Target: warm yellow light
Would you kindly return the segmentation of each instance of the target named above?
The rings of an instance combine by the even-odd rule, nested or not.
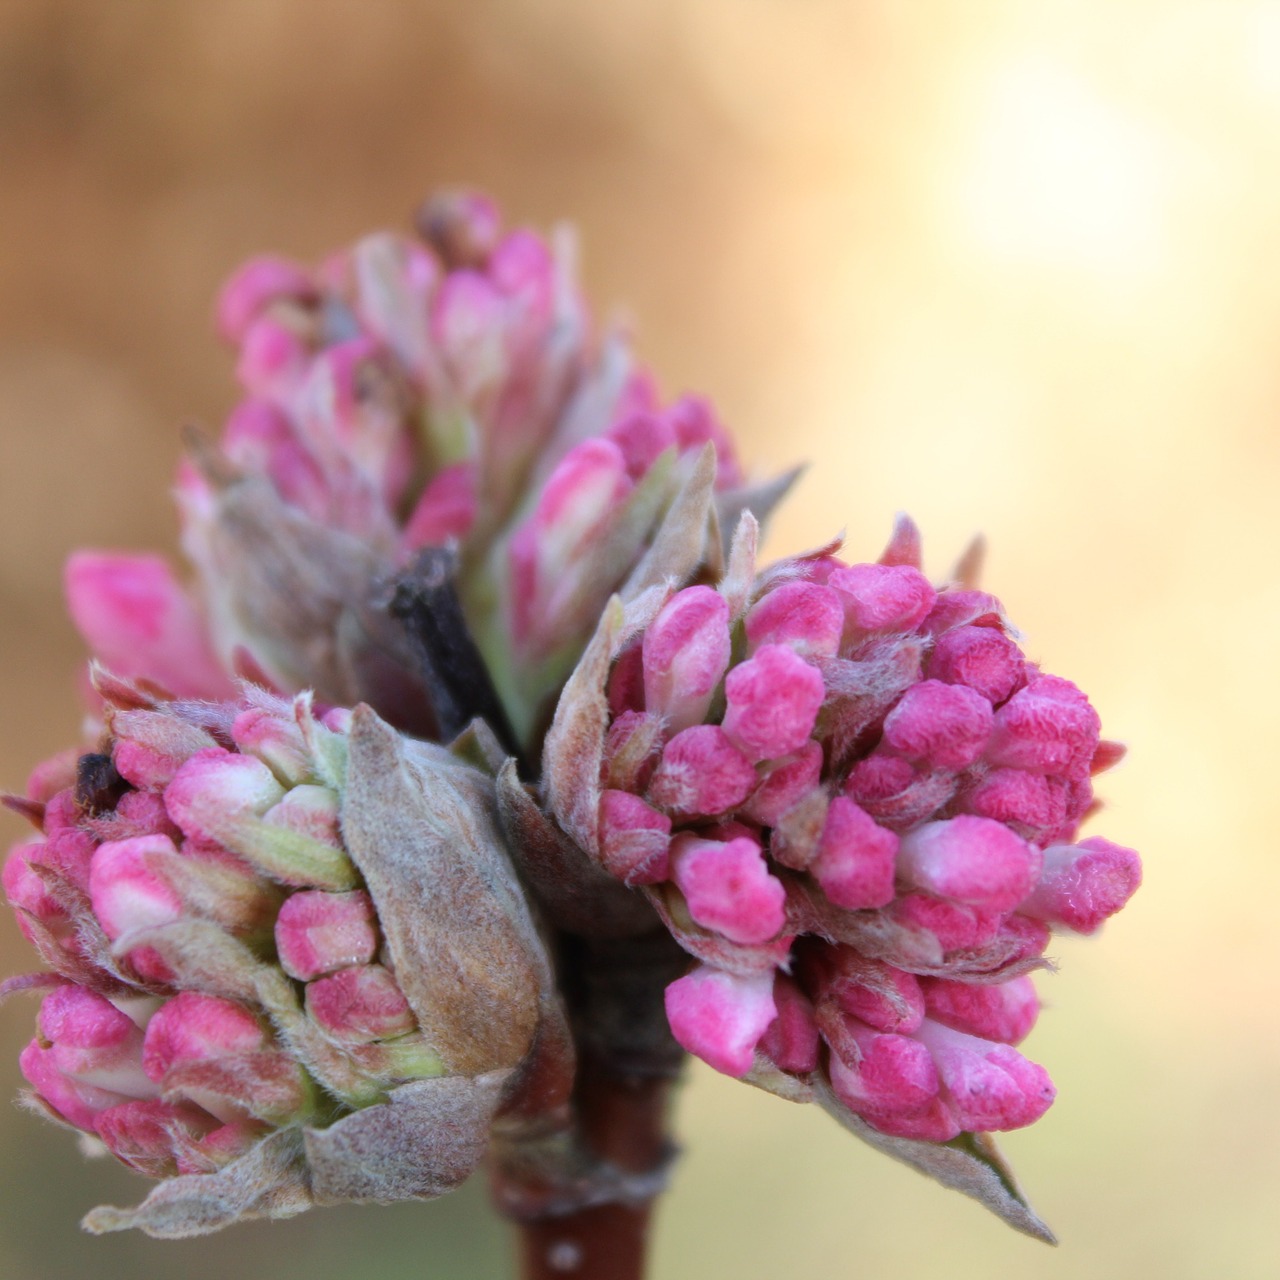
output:
[[[1163,166],[1156,142],[1140,123],[1104,98],[1092,84],[1047,59],[1027,57],[997,69],[986,78],[968,138],[960,144],[961,162],[950,205],[968,239],[997,259],[1093,271],[1114,278],[1144,274],[1161,262]]]

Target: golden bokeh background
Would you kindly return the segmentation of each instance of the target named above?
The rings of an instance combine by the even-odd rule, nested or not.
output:
[[[1280,859],[1274,851],[1280,534],[1280,2],[1269,0],[430,0],[0,1],[0,782],[20,787],[28,765],[73,739],[78,642],[60,609],[59,564],[74,546],[172,547],[176,524],[165,496],[182,420],[217,421],[234,400],[229,358],[209,336],[209,299],[237,260],[268,247],[310,259],[374,226],[402,224],[419,195],[442,181],[483,185],[520,221],[578,223],[589,294],[602,314],[623,303],[667,390],[711,393],[757,471],[816,460],[770,539],[775,552],[817,544],[843,526],[852,555],[875,555],[898,508],[916,515],[936,575],[978,528],[989,537],[988,577],[1040,660],[1081,683],[1133,756],[1103,786],[1110,806],[1095,829],[1145,852],[1148,882],[1126,913],[1090,943],[1062,942],[1030,1053],[1051,1067],[1060,1098],[1045,1120],[1005,1141],[1035,1202],[1064,1240],[1056,1252],[1012,1234],[977,1207],[862,1148],[824,1119],[695,1068],[679,1102],[684,1158],[658,1224],[654,1280],[776,1276],[1260,1278],[1280,1274],[1274,1217],[1280,1185]],[[0,1107],[0,1274],[10,1280],[98,1277],[499,1277],[510,1273],[510,1241],[476,1184],[437,1204],[329,1211],[184,1244],[80,1237],[74,1224],[92,1203],[134,1201],[146,1185],[122,1170],[81,1160],[69,1135]],[[12,1096],[32,1008],[16,1000],[0,1016],[0,1094]],[[0,922],[3,971],[31,963],[9,918]]]

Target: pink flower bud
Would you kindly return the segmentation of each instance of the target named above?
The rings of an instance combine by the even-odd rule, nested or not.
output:
[[[153,791],[163,789],[171,782],[183,764],[196,753],[216,746],[214,739],[200,727],[157,712],[141,710],[118,712],[112,717],[112,732],[115,739],[111,760],[122,777],[136,787]]]
[[[732,440],[724,426],[719,422],[709,401],[702,397],[687,395],[675,402],[668,411],[668,417],[674,429],[677,443],[682,452],[696,451],[709,441],[715,445],[717,458],[716,488],[729,489],[742,485],[744,479]]]
[[[1039,881],[1018,908],[1021,913],[1064,926],[1080,934],[1092,934],[1104,921],[1124,906],[1141,883],[1141,862],[1135,851],[1096,837],[1074,846],[1055,845],[1045,850],[1043,868]]]
[[[775,759],[799,751],[811,735],[824,695],[824,684],[819,672],[787,646],[766,644],[756,651],[755,656],[734,668],[725,679],[726,710],[722,727],[730,740],[752,760]]]
[[[837,906],[851,910],[881,907],[893,901],[895,867],[900,840],[894,833],[880,826],[853,801],[845,797],[835,797],[829,806],[817,853],[809,868],[830,901]]]
[[[428,483],[407,521],[401,536],[401,547],[406,553],[428,546],[443,546],[466,537],[475,521],[478,501],[474,465],[467,461],[444,468]]]
[[[853,948],[845,946],[825,946],[810,950],[805,957],[806,982],[819,1002],[831,1002],[844,1013],[877,1031],[907,1034],[919,1028],[925,1013],[925,1000],[919,982],[915,976],[886,963],[864,957]]]
[[[785,813],[796,805],[818,785],[823,764],[823,752],[819,743],[808,740],[796,755],[773,762],[766,770],[759,785],[742,807],[743,814],[764,826],[771,827],[777,825]]]
[[[706,586],[694,586],[677,593],[669,600],[645,634],[642,650],[646,709],[667,718],[673,732],[701,723],[730,660],[729,607],[721,595]]]
[[[304,891],[290,895],[281,907],[275,926],[275,939],[281,967],[292,977],[306,981],[347,966],[368,964],[376,954],[378,943],[374,910],[368,894],[362,891],[339,893]]]
[[[775,977],[773,995],[777,1016],[759,1043],[759,1049],[780,1070],[798,1075],[807,1075],[819,1069],[820,1037],[812,1004],[795,982],[780,974]]]
[[[302,302],[311,301],[315,295],[315,287],[309,275],[301,266],[286,258],[265,255],[250,260],[239,267],[223,286],[219,294],[216,307],[217,328],[223,339],[233,344],[241,342],[250,326],[266,308],[279,299]]]
[[[981,755],[991,731],[993,716],[990,703],[978,693],[964,685],[949,685],[936,680],[925,680],[909,688],[885,720],[883,741],[888,749],[933,768],[960,770],[974,763]]]
[[[618,790],[607,790],[602,793],[600,807],[600,833],[601,857],[606,870],[629,885],[658,883],[668,878],[671,820],[637,796]]]
[[[939,978],[921,978],[920,983],[929,1017],[942,1025],[985,1039],[1016,1045],[1031,1031],[1039,1012],[1039,1000],[1030,978],[1024,976],[999,984],[974,984]]]
[[[780,933],[785,922],[784,904],[785,894],[782,884],[769,874],[759,845],[747,836],[723,842],[684,835],[673,839],[671,851],[673,879],[686,898],[690,914],[697,923],[736,942],[749,945],[766,943]]]
[[[260,760],[215,747],[196,754],[184,764],[165,791],[165,802],[170,814],[187,837],[217,844],[232,830],[235,818],[240,813],[262,814],[284,798],[285,792],[268,767]]]
[[[342,970],[309,983],[306,989],[306,1007],[308,1015],[331,1036],[346,1044],[362,1044],[407,1034],[418,1027],[413,1013],[391,974],[380,965],[364,964]]]
[[[1070,777],[1086,776],[1099,739],[1099,718],[1083,693],[1071,682],[1055,676],[1039,676],[1012,697],[996,714],[994,728],[986,756],[992,764]]]
[[[133,1021],[104,998],[83,988],[67,985],[55,989],[43,1000],[38,1020],[41,1039],[49,1046],[49,1060],[61,1075],[77,1082],[128,1097],[153,1097],[157,1092],[144,1073],[141,1060],[143,1033]]]
[[[1023,681],[1025,664],[1017,645],[1000,631],[988,626],[963,626],[940,634],[926,666],[926,674],[930,679],[967,686],[996,706],[1006,700]]]
[[[839,650],[844,624],[844,608],[840,596],[831,588],[807,581],[793,581],[784,583],[763,595],[746,615],[745,626],[749,649],[752,653],[765,645],[789,645],[802,657],[814,659],[836,656]]]
[[[129,678],[143,676],[180,696],[224,697],[232,687],[212,654],[199,613],[177,582],[165,560],[155,556],[78,552],[69,558],[64,572],[64,586],[72,618],[94,654],[117,674]]]
[[[741,1077],[752,1069],[755,1048],[777,1015],[771,975],[739,976],[703,965],[667,987],[665,999],[667,1016],[673,1034],[681,1046],[724,1074]]]
[[[114,941],[133,933],[175,922],[183,916],[183,906],[180,894],[148,865],[147,855],[154,852],[176,855],[177,851],[172,841],[163,834],[101,844],[94,854],[91,866],[89,888],[94,914],[109,938]]]
[[[927,1019],[915,1036],[932,1054],[946,1096],[960,1126],[970,1132],[1013,1129],[1029,1124],[1043,1115],[1054,1099],[1055,1090],[1044,1069],[1022,1057],[1017,1051],[1007,1045],[994,1043],[956,1031]]]
[[[675,448],[677,444],[674,426],[668,416],[653,412],[644,411],[626,415],[609,428],[608,438],[618,445],[626,461],[628,473],[633,479],[640,479],[666,450]]]
[[[1034,886],[1042,865],[1039,851],[1001,824],[985,818],[964,815],[948,820],[929,823],[908,833],[901,841],[898,860],[898,873],[919,888],[959,902],[991,910],[1006,911],[1016,906]]]
[[[309,781],[314,777],[306,746],[296,725],[275,712],[264,707],[252,707],[238,714],[231,727],[231,737],[239,750],[262,761],[282,784],[288,786]]]
[[[136,1171],[155,1178],[170,1177],[182,1172],[208,1172],[220,1161],[194,1158],[203,1147],[203,1140],[220,1127],[216,1118],[188,1103],[175,1104],[153,1099],[119,1103],[98,1113],[94,1119],[93,1130],[112,1154]]]
[[[236,377],[246,392],[284,404],[300,389],[308,371],[312,353],[292,317],[287,321],[269,314],[262,314],[249,325],[242,338],[236,366]]]
[[[830,1066],[832,1086],[838,1097],[854,1112],[872,1118],[873,1123],[887,1117],[920,1113],[932,1104],[940,1092],[939,1074],[928,1047],[911,1036],[879,1032],[845,1015],[849,1046],[844,1053],[832,1055]]]
[[[960,807],[966,812],[1011,825],[1023,834],[1054,829],[1066,820],[1065,793],[1051,785],[1051,780],[1040,774],[1020,769],[1001,768],[992,770],[960,798]]]
[[[929,614],[937,594],[918,570],[906,565],[856,565],[837,567],[829,576],[827,584],[841,593],[849,626],[858,634],[890,630],[911,630]]]
[[[658,806],[673,813],[714,815],[724,813],[747,798],[758,782],[754,766],[732,743],[722,728],[712,725],[699,725],[681,731],[668,742],[649,788],[650,799]]]

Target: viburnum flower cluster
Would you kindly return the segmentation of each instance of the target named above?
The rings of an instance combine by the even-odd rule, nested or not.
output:
[[[996,598],[954,582],[937,591],[919,570],[919,533],[903,518],[879,563],[848,565],[829,552],[784,562],[748,581],[745,563],[716,587],[696,584],[647,602],[651,618],[633,619],[634,636],[598,670],[603,732],[580,767],[599,776],[597,829],[580,833],[602,867],[629,885],[642,886],[670,930],[699,965],[666,989],[666,1010],[679,1043],[719,1070],[795,1096],[821,1086],[880,1133],[945,1143],[961,1134],[1020,1127],[1040,1117],[1054,1097],[1048,1074],[1012,1048],[1031,1030],[1039,1005],[1027,973],[1040,965],[1053,927],[1089,934],[1128,900],[1141,878],[1136,853],[1097,837],[1075,843],[1080,823],[1094,805],[1090,776],[1116,762],[1121,750],[1100,738],[1098,716],[1078,687],[1027,662]]]
[[[67,565],[68,604],[95,657],[86,744],[39,767],[11,805],[38,829],[5,862],[3,888],[47,970],[0,985],[45,993],[22,1067],[38,1107],[161,1183],[136,1210],[96,1209],[85,1225],[174,1237],[340,1201],[424,1198],[450,1190],[486,1160],[500,1209],[529,1225],[579,1223],[586,1275],[618,1242],[591,1237],[625,1214],[634,1243],[670,1161],[661,1100],[685,1053],[794,1101],[816,1101],[868,1142],[980,1200],[1018,1228],[1049,1239],[987,1135],[1034,1122],[1054,1100],[1049,1075],[1019,1050],[1040,1009],[1032,980],[1055,930],[1092,934],[1139,886],[1137,854],[1079,829],[1096,807],[1090,778],[1120,759],[1083,691],[1028,659],[996,598],[978,589],[973,556],[937,588],[922,573],[918,530],[904,517],[876,564],[845,563],[836,545],[759,567],[758,528],[795,477],[748,484],[729,434],[701,398],[663,402],[621,333],[595,331],[574,281],[572,238],[506,229],[486,198],[449,192],[423,207],[415,235],[374,234],[312,267],[279,257],[253,259],[227,282],[216,310],[244,395],[216,438],[191,432],[177,487],[189,582],[156,555],[81,551]]]
[[[705,400],[689,395],[663,406],[651,373],[636,364],[623,334],[596,335],[575,281],[572,237],[562,231],[552,244],[527,229],[506,230],[493,203],[475,194],[447,194],[430,201],[419,214],[420,236],[375,233],[313,267],[275,256],[251,259],[226,283],[217,303],[218,332],[237,351],[236,375],[245,395],[224,424],[215,448],[198,439],[177,478],[184,548],[199,573],[198,608],[162,560],[152,557],[79,555],[69,564],[68,589],[73,614],[97,654],[119,674],[163,680],[177,694],[228,696],[227,670],[245,670],[245,656],[281,687],[309,687],[340,705],[381,694],[395,699],[394,722],[429,735],[433,727],[415,656],[377,618],[378,587],[425,548],[454,545],[463,564],[457,583],[470,626],[516,730],[526,738],[580,652],[611,592],[622,584],[697,452],[714,444],[718,490],[737,490],[744,481],[730,438]]]
[[[156,1234],[185,1234],[255,1212],[294,1213],[317,1203],[436,1194],[469,1174],[485,1150],[490,1118],[509,1098],[512,1073],[532,1045],[549,968],[531,919],[514,890],[514,874],[483,809],[459,823],[457,810],[483,785],[480,776],[429,744],[405,744],[367,709],[316,711],[308,694],[288,702],[251,687],[235,702],[174,701],[98,672],[106,723],[101,752],[57,759],[37,771],[22,805],[43,838],[17,845],[4,865],[4,887],[23,931],[51,969],[33,1040],[19,1059],[36,1101],[54,1118],[98,1139],[137,1172],[172,1180],[136,1211],[97,1210],[87,1224],[97,1230],[140,1224]],[[473,911],[466,939],[439,938],[439,916],[458,904],[428,901],[433,892],[463,893],[480,878],[510,881],[510,905],[488,896]],[[432,845],[432,827],[454,823],[447,868]],[[478,1026],[470,1010],[483,999],[503,1008],[504,1018]],[[356,1170],[342,1154],[350,1144],[370,1145]],[[458,960],[469,961],[464,1000]]]

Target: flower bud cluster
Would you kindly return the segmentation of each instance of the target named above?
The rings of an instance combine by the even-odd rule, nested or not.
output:
[[[880,563],[849,565],[826,553],[785,563],[759,576],[752,591],[696,585],[674,592],[611,666],[595,848],[602,866],[628,884],[642,886],[699,967],[667,989],[671,1028],[684,1046],[726,1074],[825,1079],[843,1104],[882,1133],[944,1141],[961,1132],[1013,1128],[1038,1118],[1054,1096],[1047,1075],[1012,1048],[1030,1030],[1038,1003],[1026,974],[1040,965],[1052,928],[1091,933],[1135,891],[1141,872],[1134,852],[1095,837],[1077,842],[1078,827],[1094,806],[1090,775],[1120,758],[1117,747],[1100,739],[1098,716],[1077,686],[1028,662],[994,597],[960,585],[935,589],[918,568],[918,533],[904,520]]]
[[[199,571],[201,601],[193,603],[163,563],[151,557],[79,555],[67,571],[72,612],[95,653],[121,674],[165,681],[180,695],[226,697],[231,691],[221,669],[265,673],[283,690],[311,687],[330,701],[351,702],[373,694],[334,675],[349,658],[318,662],[288,621],[308,607],[329,646],[351,644],[352,621],[342,617],[427,547],[458,546],[465,570],[457,584],[467,617],[517,727],[526,728],[575,660],[611,592],[625,580],[704,446],[715,445],[717,488],[740,487],[743,478],[729,437],[706,402],[690,395],[664,406],[621,334],[597,338],[573,276],[572,240],[563,230],[550,243],[527,229],[506,230],[492,204],[476,194],[445,194],[426,204],[417,235],[371,234],[313,268],[278,256],[253,259],[231,276],[218,299],[217,328],[237,352],[237,375],[244,393],[213,447],[201,443],[179,471],[185,549]],[[310,594],[273,615],[259,578],[310,585]]]
[[[441,1074],[439,1047],[428,1042],[397,981],[372,899],[344,845],[339,819],[350,713],[333,710],[317,717],[305,697],[290,705],[252,688],[235,703],[158,702],[109,677],[99,683],[107,704],[108,738],[102,753],[60,759],[36,772],[24,809],[39,825],[41,838],[15,846],[4,865],[3,885],[23,931],[56,975],[39,1011],[37,1034],[21,1055],[21,1068],[40,1103],[57,1118],[98,1138],[125,1163],[153,1177],[212,1172],[244,1154],[273,1129],[321,1124],[378,1100],[398,1083]]]

